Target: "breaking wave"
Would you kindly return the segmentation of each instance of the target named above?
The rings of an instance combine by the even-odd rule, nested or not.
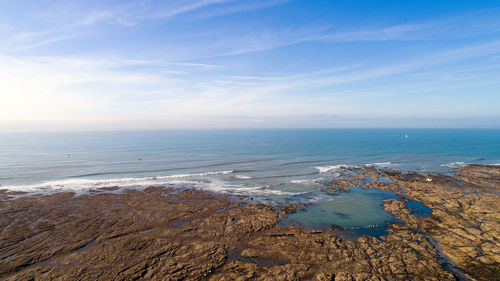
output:
[[[337,165],[325,166],[321,166],[315,167],[318,171],[319,173],[323,173],[327,172],[334,171],[341,169],[356,169],[360,167],[353,165],[339,164]]]
[[[301,184],[312,183],[313,181],[314,180],[306,179],[299,179],[297,180],[291,180],[290,183],[295,184]]]
[[[252,179],[252,177],[250,176],[241,175],[237,175],[233,177],[236,179],[240,179],[243,180],[248,179]]]
[[[235,171],[217,171],[215,172],[210,172],[164,176],[133,178],[93,179],[70,179],[42,182],[44,183],[25,185],[12,185],[0,186],[0,189],[12,191],[32,193],[33,194],[50,194],[60,192],[74,192],[78,194],[86,193],[91,190],[108,187],[116,187],[120,189],[125,189],[132,188],[139,189],[154,186],[163,186],[186,187],[215,192],[242,195],[299,195],[305,192],[291,192],[269,188],[271,186],[261,186],[251,187],[234,184],[229,184],[223,180],[215,178],[201,178],[205,176],[218,175],[224,175],[233,173]],[[240,178],[245,178],[245,176],[240,176]]]
[[[374,167],[387,168],[389,167],[398,166],[398,164],[395,164],[391,162],[381,162],[379,163],[370,163],[363,165],[366,167]]]
[[[298,179],[290,180],[290,183],[293,184],[317,184],[321,181],[325,179],[323,178],[314,178],[312,179]],[[334,174],[337,176],[340,174]]]
[[[229,171],[219,171],[199,173],[189,174],[183,174],[164,176],[145,177],[135,178],[128,177],[124,178],[102,179],[70,179],[50,181],[36,184],[24,185],[12,185],[0,186],[0,189],[5,189],[13,191],[33,192],[68,191],[83,191],[105,187],[138,187],[153,186],[169,184],[176,184],[180,185],[185,184],[195,184],[203,182],[195,178],[213,175],[223,175],[233,173],[230,169]]]
[[[467,163],[463,162],[454,162],[450,163],[442,164],[440,166],[444,167],[455,168],[459,168],[463,167],[467,165]]]

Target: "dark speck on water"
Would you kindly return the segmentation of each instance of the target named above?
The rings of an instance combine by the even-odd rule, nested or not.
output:
[[[332,211],[332,213],[333,213],[338,216],[343,218],[348,219],[350,218],[350,215],[348,214],[343,213],[339,212]]]

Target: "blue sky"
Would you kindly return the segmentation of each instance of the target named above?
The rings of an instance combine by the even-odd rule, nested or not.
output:
[[[90,1],[14,1],[0,0],[0,130],[48,130],[209,128],[426,127],[500,127],[500,1],[304,1],[268,0],[118,1],[112,0]]]

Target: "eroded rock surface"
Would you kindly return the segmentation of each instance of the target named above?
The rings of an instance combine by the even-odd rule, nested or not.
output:
[[[500,167],[493,166],[469,165],[455,171],[458,177],[454,177],[435,173],[429,173],[419,174],[414,172],[402,173],[395,171],[384,171],[373,169],[361,171],[355,179],[366,188],[373,188],[393,191],[402,193],[409,198],[421,202],[432,210],[432,216],[424,217],[416,217],[406,206],[404,200],[386,200],[385,209],[404,221],[407,226],[417,231],[421,231],[436,239],[444,254],[448,257],[464,272],[471,278],[481,280],[500,280]],[[391,180],[382,182],[372,181],[380,177]]]
[[[436,239],[440,248],[468,276],[480,280],[498,280],[499,272],[499,168],[475,166],[469,166],[458,172],[460,179],[437,174],[404,174],[373,169],[357,170],[351,179],[361,186],[404,192],[400,199],[385,200],[385,208],[402,220],[405,224],[392,224],[387,235],[380,238],[365,236],[352,241],[336,236],[332,230],[313,230],[292,226],[278,226],[281,215],[275,208],[193,190],[174,190],[170,188],[153,188],[115,192],[95,192],[89,195],[74,196],[71,192],[42,196],[28,196],[0,202],[0,279],[7,280],[278,280],[455,280],[454,275],[443,267],[436,248],[425,235]],[[432,209],[432,216],[417,216],[406,207],[407,198],[419,201]],[[4,192],[1,197],[5,199],[11,196]],[[383,182],[376,181],[381,177],[388,179]]]
[[[33,198],[26,197],[0,203],[0,280],[37,280],[56,279],[91,280],[168,279],[173,280],[196,279],[209,274],[224,264],[227,258],[228,247],[251,234],[274,226],[278,221],[276,212],[271,207],[260,205],[247,205],[242,202],[232,202],[227,198],[201,192],[185,190],[177,193],[165,188],[150,188],[144,191],[127,190],[122,194],[104,193],[74,197],[71,192]]]

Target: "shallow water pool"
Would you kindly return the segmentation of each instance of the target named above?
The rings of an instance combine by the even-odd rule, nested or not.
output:
[[[396,194],[386,191],[356,188],[351,188],[351,192],[342,193],[328,201],[324,201],[308,206],[303,210],[298,210],[295,214],[290,214],[280,222],[283,225],[299,225],[309,228],[320,229],[332,226],[338,226],[347,229],[384,227],[389,222],[394,222],[398,220],[391,214],[385,211],[383,205],[383,200],[397,198]]]

